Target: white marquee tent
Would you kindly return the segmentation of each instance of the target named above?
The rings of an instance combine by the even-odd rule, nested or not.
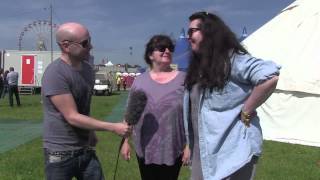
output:
[[[265,139],[291,143],[295,143],[320,147],[320,17],[320,0],[297,0],[282,11],[273,19],[260,28],[242,42],[252,55],[260,58],[273,60],[282,66],[279,81],[275,93],[258,110]]]

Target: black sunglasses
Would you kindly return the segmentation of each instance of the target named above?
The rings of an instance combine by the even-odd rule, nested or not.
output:
[[[67,41],[71,43],[79,44],[80,45],[84,48],[86,48],[90,45],[91,41],[91,39],[89,38],[80,42],[73,41],[69,40],[62,40],[64,41],[62,42]]]
[[[161,52],[165,52],[166,48],[167,49],[171,52],[174,52],[174,46],[170,45],[159,45],[161,46],[157,46],[153,49],[158,51]]]
[[[188,33],[189,38],[191,38],[194,32],[202,30],[199,28],[189,28],[187,33]]]

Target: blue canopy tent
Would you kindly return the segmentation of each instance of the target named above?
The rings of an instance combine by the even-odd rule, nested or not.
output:
[[[244,27],[242,33],[241,37],[239,39],[240,43],[241,42],[248,37],[248,33],[247,32],[246,27]]]
[[[185,34],[185,30],[183,28],[179,37],[176,42],[175,49],[175,51],[173,55],[173,62],[172,64],[176,65],[178,70],[182,71],[186,71],[189,65],[190,57],[191,53],[191,49],[189,41]],[[243,29],[243,31],[241,37],[240,36],[239,41],[241,41],[245,39],[248,36],[247,31],[245,26]]]
[[[189,63],[191,51],[190,45],[188,39],[185,35],[185,31],[183,28],[179,37],[176,42],[175,49],[175,51],[173,55],[173,64],[176,65],[178,70],[182,71],[186,71],[189,65]]]

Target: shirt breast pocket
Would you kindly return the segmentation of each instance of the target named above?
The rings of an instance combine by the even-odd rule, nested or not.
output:
[[[214,89],[211,93],[210,90],[206,90],[205,94],[204,95],[204,100],[203,105],[210,110],[219,111],[217,112],[224,111],[230,109],[231,109],[236,106],[239,102],[237,100],[237,91],[236,87],[229,83],[224,87],[224,89],[220,91],[215,91]]]

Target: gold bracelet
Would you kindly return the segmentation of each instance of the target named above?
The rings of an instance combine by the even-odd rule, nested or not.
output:
[[[248,113],[242,110],[241,111],[241,120],[243,121],[245,125],[249,127],[250,125],[251,115]]]

